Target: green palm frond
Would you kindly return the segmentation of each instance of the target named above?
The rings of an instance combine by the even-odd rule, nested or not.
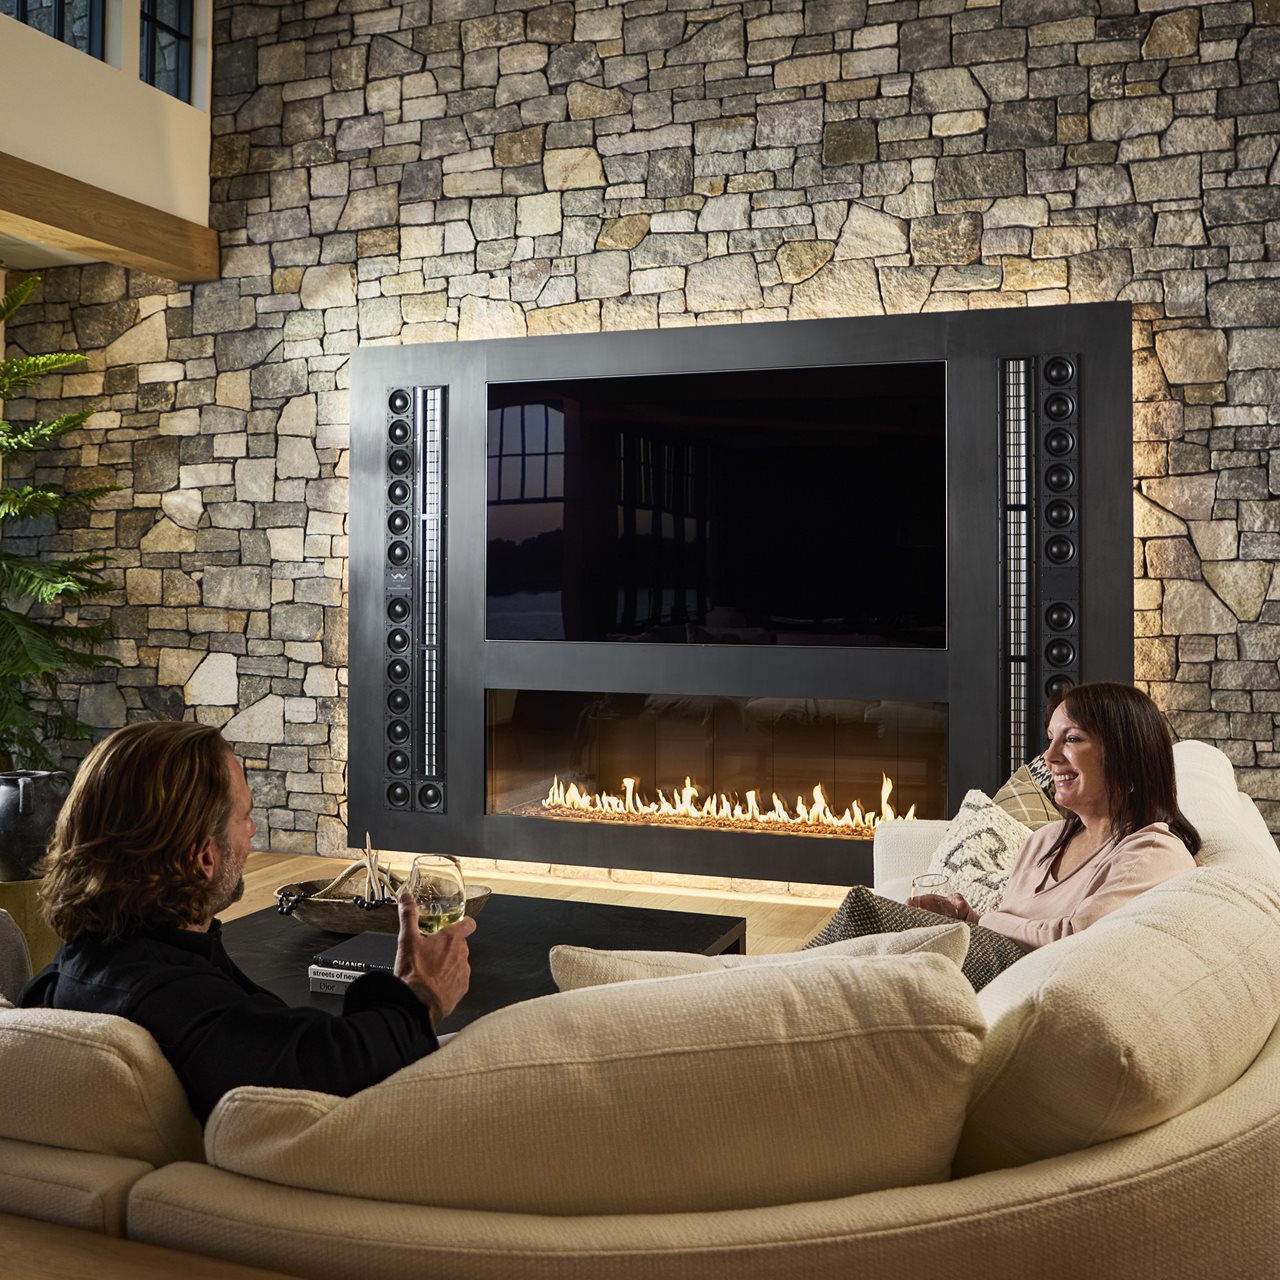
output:
[[[20,428],[0,420],[0,456],[34,451],[45,447],[69,432],[78,428],[92,416],[92,409],[62,415],[47,422],[39,422]],[[0,390],[0,399],[4,393]]]
[[[0,668],[22,683],[61,675],[69,670],[86,673],[106,665],[116,665],[115,658],[92,651],[92,645],[105,638],[106,623],[83,626],[38,621],[6,609],[0,609]]]
[[[25,520],[35,519],[45,515],[55,514],[63,507],[65,499],[57,489],[27,485],[20,489],[0,488],[0,519]]]
[[[4,362],[0,367],[0,399],[8,398],[17,390],[24,388],[57,371],[84,361],[85,357],[74,353],[49,353],[40,355],[22,357]]]
[[[14,767],[59,769],[62,763],[48,748],[66,741],[92,738],[92,729],[74,718],[57,694],[56,679],[40,680],[40,701],[38,705],[18,690],[0,687],[0,722],[5,728],[2,750],[7,753]]]
[[[32,598],[44,604],[61,602],[72,603],[113,590],[114,586],[103,578],[105,556],[98,554],[57,561],[42,561],[0,553],[0,599]]]
[[[106,485],[88,488],[68,493],[47,486],[25,486],[20,490],[0,488],[0,519],[28,520],[51,514],[55,515],[67,506],[88,506],[105,495],[121,490],[119,485]]]
[[[62,741],[91,737],[92,729],[76,720],[60,695],[61,681],[90,679],[100,668],[118,664],[116,659],[97,650],[110,634],[109,619],[86,622],[59,613],[117,588],[103,573],[108,562],[104,552],[50,559],[0,552],[0,763],[55,768]],[[52,484],[0,488],[0,524],[59,515],[66,506],[88,506],[120,486],[100,485],[69,493]],[[91,410],[62,414],[48,421],[15,425],[0,419],[0,458],[46,451],[90,419]],[[84,358],[74,353],[58,352],[0,360],[0,400],[55,372],[80,364]],[[30,296],[40,278],[30,276],[0,298],[0,323],[12,316]]]
[[[29,276],[7,292],[0,299],[0,325],[9,319],[27,299],[39,282],[40,276]]]

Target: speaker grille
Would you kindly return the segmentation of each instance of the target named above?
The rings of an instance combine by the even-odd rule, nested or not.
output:
[[[446,796],[444,733],[445,589],[445,393],[440,387],[389,387],[386,394],[383,543],[383,694],[382,705],[383,796],[386,807],[444,813]]]
[[[1011,772],[1043,748],[1042,707],[1055,691],[1079,682],[1082,668],[1081,609],[1083,559],[1081,541],[1081,438],[1080,357],[1072,353],[1001,361],[1002,396],[1003,524],[1007,755]]]
[[[1041,702],[1058,691],[1081,681],[1081,610],[1083,555],[1081,539],[1081,455],[1083,431],[1080,388],[1081,358],[1076,354],[1051,354],[1038,360],[1036,391],[1039,446],[1037,451],[1035,507],[1036,515],[1037,589],[1040,633],[1035,656],[1037,700]]]

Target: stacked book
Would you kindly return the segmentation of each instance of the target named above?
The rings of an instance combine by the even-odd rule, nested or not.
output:
[[[308,969],[309,987],[312,992],[342,995],[349,984],[364,973],[379,970],[389,972],[393,970],[397,939],[395,934],[371,932],[356,935],[333,947],[316,955]]]

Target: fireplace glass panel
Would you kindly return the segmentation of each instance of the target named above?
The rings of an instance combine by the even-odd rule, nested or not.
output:
[[[946,365],[933,362],[491,383],[488,390],[486,635],[488,639],[939,648],[946,645]]]
[[[677,696],[532,690],[490,689],[487,693],[487,811],[535,818],[619,822],[780,834],[866,838],[890,808],[900,816],[941,817],[945,815],[947,708],[939,703],[748,697]]]

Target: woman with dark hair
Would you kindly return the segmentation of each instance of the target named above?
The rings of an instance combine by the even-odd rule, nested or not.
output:
[[[1044,755],[1055,785],[1054,800],[1068,816],[1033,833],[1019,851],[997,909],[978,914],[961,895],[912,897],[904,907],[856,887],[809,947],[853,936],[937,925],[939,915],[973,925],[964,971],[977,990],[1028,951],[1078,932],[1147,889],[1193,868],[1201,838],[1178,807],[1171,736],[1161,713],[1149,697],[1128,685],[1097,683],[1070,687],[1051,703],[1047,720],[1049,743]]]
[[[962,897],[914,899],[911,905],[989,928],[1030,949],[1080,931],[1148,888],[1193,868],[1201,838],[1178,808],[1171,737],[1161,714],[1149,697],[1132,687],[1107,682],[1070,687],[1051,704],[1045,759],[1054,781],[1054,799],[1068,817],[1034,832],[1019,852],[998,909],[978,915]]]

